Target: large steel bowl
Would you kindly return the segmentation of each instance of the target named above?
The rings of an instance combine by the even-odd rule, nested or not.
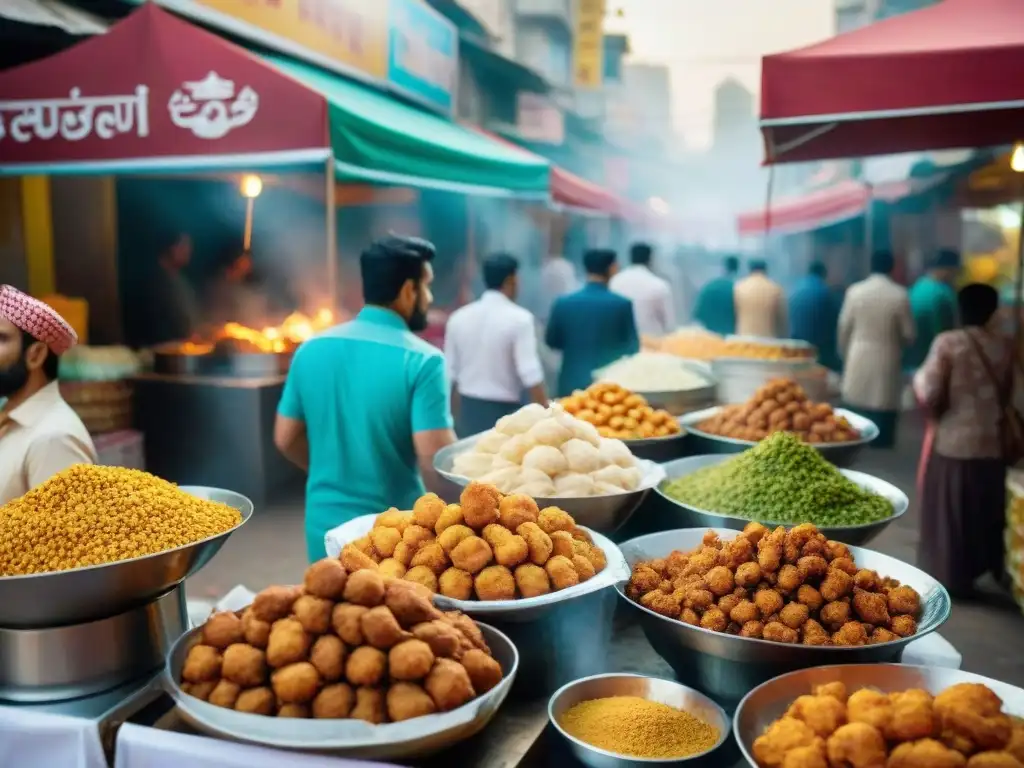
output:
[[[713,753],[728,740],[731,724],[723,709],[710,698],[677,682],[634,674],[614,673],[591,676],[570,682],[554,693],[548,704],[548,718],[555,730],[567,743],[573,755],[583,764],[592,768],[644,768],[653,764],[662,766],[685,765],[690,767],[720,765],[720,756]],[[567,711],[577,704],[586,701],[616,696],[630,696],[665,704],[686,712],[716,728],[719,733],[719,740],[707,751],[687,757],[675,758],[642,758],[627,756],[598,748],[571,735],[563,729],[559,721]]]
[[[656,652],[672,667],[680,681],[709,695],[728,709],[755,687],[772,678],[790,671],[833,664],[897,662],[907,644],[938,630],[951,614],[951,600],[943,586],[926,573],[897,559],[867,549],[849,547],[858,566],[876,571],[912,587],[921,595],[922,607],[916,635],[890,642],[860,647],[832,647],[792,645],[710,631],[653,612],[626,597],[624,581],[616,585],[617,592],[633,609],[648,640]],[[708,528],[699,528],[663,532],[640,537],[621,544],[620,548],[629,564],[664,557],[676,550],[689,551],[699,546]],[[730,529],[713,529],[725,540],[734,538],[738,533]]]
[[[739,704],[734,717],[734,731],[740,750],[751,767],[759,768],[753,757],[753,742],[770,724],[783,715],[793,701],[800,695],[810,694],[814,687],[836,681],[843,681],[850,693],[862,688],[871,688],[883,693],[890,693],[914,689],[923,689],[935,696],[950,686],[962,683],[984,684],[1002,699],[1004,712],[1013,716],[1024,717],[1024,690],[1002,682],[964,671],[945,668],[895,664],[844,664],[795,671],[769,680],[748,693]]]
[[[639,464],[645,475],[653,479],[637,490],[614,495],[570,498],[535,498],[540,507],[557,506],[571,515],[577,523],[603,534],[611,534],[626,523],[639,507],[650,491],[664,476],[657,465],[647,460],[640,460]],[[480,436],[475,435],[446,446],[435,454],[434,469],[443,479],[457,488],[467,486],[470,479],[452,472],[454,460],[460,454],[472,448]]]
[[[203,540],[158,553],[111,563],[63,571],[20,576],[0,577],[0,628],[52,628],[110,617],[150,602],[204,567],[215,555],[230,535],[251,517],[254,506],[249,499],[232,491],[196,486],[182,486],[181,490],[198,497],[226,504],[241,511],[241,521],[234,528]]]
[[[698,408],[703,408],[716,401],[716,391],[717,383],[711,374],[709,366],[697,362],[679,358],[678,363],[679,367],[688,370],[705,381],[705,386],[683,390],[633,390],[634,394],[643,397],[651,407],[665,410],[676,416],[687,413]],[[612,380],[604,378],[607,368],[593,372],[593,380],[596,382]]]
[[[669,482],[697,471],[729,460],[730,456],[716,455],[704,455],[680,459],[663,465],[667,479],[655,488],[655,492],[662,500],[673,527],[686,528],[705,526],[741,530],[752,520],[718,513],[691,506],[669,496],[665,491],[665,485]],[[840,469],[841,473],[854,483],[887,499],[893,506],[893,515],[881,520],[859,525],[819,527],[820,531],[829,538],[851,545],[863,545],[874,539],[893,522],[903,516],[909,510],[909,500],[905,493],[893,485],[877,477],[852,470]],[[767,525],[785,525],[792,528],[793,524],[766,520],[757,520]]]
[[[850,411],[836,408],[835,414],[846,418],[849,422],[861,435],[857,440],[839,443],[808,443],[833,464],[840,467],[847,467],[852,465],[867,445],[879,437],[879,428],[871,420]],[[754,446],[758,442],[720,436],[701,431],[698,424],[718,414],[723,406],[717,406],[687,414],[679,419],[680,424],[689,435],[695,452],[701,454],[730,454],[739,453]]]
[[[485,624],[478,624],[485,639],[504,672],[503,680],[488,692],[452,711],[416,718],[399,723],[376,725],[356,720],[308,720],[279,718],[238,712],[215,706],[184,693],[179,684],[183,664],[188,652],[200,639],[201,628],[195,628],[182,636],[168,654],[162,684],[176,704],[184,720],[201,732],[221,738],[282,749],[324,753],[373,760],[392,760],[429,755],[469,738],[483,729],[495,714],[510,690],[519,665],[517,649],[504,634]]]
[[[692,453],[692,445],[684,428],[679,433],[666,436],[642,439],[629,439],[623,440],[634,456],[658,463],[662,463],[684,457]]]

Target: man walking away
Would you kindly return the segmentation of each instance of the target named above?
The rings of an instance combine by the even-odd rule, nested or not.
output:
[[[957,295],[952,287],[960,267],[959,254],[952,250],[942,250],[936,256],[929,271],[915,282],[908,293],[916,330],[916,341],[904,354],[904,369],[917,370],[924,362],[934,339],[941,333],[954,329],[957,323]]]
[[[736,283],[734,291],[736,319],[736,331],[737,335],[771,338],[785,338],[788,332],[785,297],[782,288],[767,276],[767,263],[763,260],[751,260],[750,265],[750,275]]]
[[[698,295],[693,318],[710,332],[722,335],[734,334],[736,323],[734,296],[735,281],[739,270],[739,259],[733,255],[724,259],[724,275],[714,279],[703,286]]]
[[[837,329],[839,306],[827,282],[827,269],[821,261],[813,261],[807,276],[800,280],[789,299],[790,336],[795,339],[805,341],[817,347],[819,362],[830,370],[839,371],[840,367],[837,350]]]
[[[610,290],[632,300],[637,331],[642,336],[661,337],[670,333],[676,328],[674,303],[671,286],[668,281],[657,275],[651,269],[653,250],[651,246],[645,243],[637,243],[632,246],[630,254],[632,265],[614,275],[610,282]]]
[[[524,389],[528,392],[530,401],[546,405],[547,399],[533,315],[515,303],[518,287],[519,261],[507,253],[487,257],[483,264],[483,276],[486,290],[478,300],[455,311],[448,321],[445,339],[445,353],[455,396],[453,406],[456,413],[456,432],[461,438],[493,428],[496,420],[520,408]]]
[[[587,283],[579,291],[562,297],[555,302],[546,331],[545,343],[551,348],[562,352],[563,358],[557,386],[559,396],[567,396],[577,389],[584,389],[592,383],[593,372],[622,357],[639,352],[639,338],[636,330],[632,302],[610,291],[608,284],[616,269],[616,253],[609,249],[594,249],[584,254],[584,265],[587,275]]]

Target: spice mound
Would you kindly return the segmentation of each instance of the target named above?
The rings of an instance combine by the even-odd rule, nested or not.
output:
[[[569,709],[558,723],[570,735],[593,746],[613,753],[635,757],[657,759],[682,758],[706,752],[716,745],[720,736],[718,729],[688,713],[665,704],[631,696],[615,696],[581,702]]]
[[[59,473],[38,487],[0,507],[0,576],[14,576],[61,571],[116,562],[157,553],[194,543],[229,530],[241,522],[241,512],[227,505],[198,498],[183,491],[173,484],[138,470],[88,465],[76,465]]]
[[[776,432],[750,449],[728,460],[666,483],[663,491],[671,498],[697,508],[748,520],[788,524],[812,523],[824,527],[867,524],[892,517],[894,509],[889,500],[859,486],[847,478],[817,451],[789,433]]]

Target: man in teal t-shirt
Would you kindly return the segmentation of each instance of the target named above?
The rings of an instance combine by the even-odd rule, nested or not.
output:
[[[916,328],[916,338],[914,344],[904,353],[904,369],[915,370],[924,363],[934,339],[941,333],[953,329],[957,323],[957,294],[952,286],[960,266],[959,254],[951,250],[942,250],[937,255],[929,271],[915,282],[908,293]]]
[[[274,437],[276,446],[291,462],[308,471],[305,524],[308,554],[311,562],[325,556],[325,532],[358,516],[383,512],[392,506],[407,510],[426,491],[422,477],[432,478],[434,453],[455,440],[450,404],[450,391],[442,352],[413,334],[425,328],[431,295],[433,245],[415,238],[390,237],[372,244],[360,257],[365,306],[353,321],[335,327],[305,342],[295,354],[278,409]]]

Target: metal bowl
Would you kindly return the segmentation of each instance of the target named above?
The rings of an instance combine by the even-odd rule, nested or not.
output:
[[[564,498],[535,498],[537,504],[542,508],[546,506],[557,506],[571,515],[577,523],[603,534],[610,534],[625,524],[641,504],[656,482],[653,482],[637,490],[608,496]],[[472,448],[480,436],[475,435],[449,445],[436,452],[434,460],[434,468],[443,479],[459,488],[466,486],[471,481],[467,478],[453,473],[452,468],[456,456]],[[653,475],[663,477],[655,463],[640,459],[639,464],[646,477]]]
[[[0,628],[49,628],[91,621],[116,615],[150,602],[197,572],[211,560],[231,534],[243,525],[252,516],[253,504],[249,499],[232,491],[196,486],[181,486],[180,490],[197,497],[226,504],[241,511],[241,521],[234,528],[203,540],[161,552],[117,562],[62,571],[0,578]]]
[[[765,728],[781,716],[798,696],[811,693],[814,687],[834,681],[844,682],[850,692],[863,688],[871,688],[886,694],[911,689],[923,689],[935,696],[950,686],[962,683],[984,684],[1003,700],[1003,712],[1019,717],[1024,715],[1024,690],[980,675],[954,669],[896,664],[843,664],[795,671],[769,680],[748,693],[739,704],[734,719],[734,730],[739,747],[750,766],[759,768],[752,755],[753,741],[764,732]]]
[[[837,416],[845,417],[861,436],[858,440],[839,443],[807,443],[832,463],[840,467],[851,466],[866,446],[879,436],[879,428],[871,420],[847,410],[838,408],[834,411]],[[701,422],[718,414],[723,406],[717,406],[687,414],[679,419],[680,424],[689,435],[696,452],[702,454],[730,454],[739,453],[756,445],[758,441],[750,441],[716,435],[700,430],[698,426]]]
[[[564,738],[573,754],[580,762],[592,768],[638,768],[651,765],[711,765],[709,758],[729,737],[731,724],[724,710],[708,697],[688,687],[673,681],[633,674],[619,674],[611,673],[592,676],[573,681],[563,686],[552,695],[548,707],[548,717],[558,734]],[[707,751],[687,757],[658,759],[627,756],[593,746],[569,734],[561,727],[559,720],[567,711],[580,702],[615,696],[631,696],[665,704],[687,712],[717,728],[720,734],[717,743]]]
[[[633,390],[634,394],[643,397],[651,407],[665,410],[677,416],[708,405],[715,402],[717,384],[710,372],[710,366],[680,358],[678,362],[680,367],[690,371],[705,380],[705,386],[686,390]],[[593,373],[594,382],[605,381],[603,375],[606,368]]]
[[[642,439],[623,440],[634,456],[658,463],[662,463],[684,457],[690,453],[692,444],[688,439],[687,431],[683,429],[678,433],[666,436]]]
[[[282,749],[326,753],[354,758],[389,760],[426,756],[471,737],[484,728],[498,710],[512,686],[519,664],[518,652],[510,640],[501,632],[485,624],[478,624],[493,654],[505,673],[501,682],[487,693],[452,711],[417,718],[399,723],[376,725],[354,720],[299,720],[242,713],[215,706],[184,693],[178,683],[186,654],[200,639],[201,628],[192,629],[178,640],[168,655],[162,679],[163,686],[174,700],[184,720],[201,732],[220,738]]]
[[[654,649],[674,670],[680,681],[702,691],[727,707],[736,703],[753,688],[769,679],[790,671],[839,663],[897,662],[906,645],[935,631],[949,618],[952,602],[945,588],[928,574],[904,562],[874,551],[850,546],[857,565],[896,579],[912,587],[921,595],[922,607],[916,635],[890,642],[860,647],[827,647],[784,644],[714,632],[657,614],[627,598],[624,591],[627,581],[616,584],[616,591],[633,609],[648,640]],[[640,561],[664,557],[676,550],[689,551],[699,546],[707,528],[663,532],[635,538],[619,546],[630,566]],[[725,540],[735,538],[736,530],[711,528]]]
[[[680,459],[663,465],[667,479],[655,488],[655,493],[671,507],[664,506],[676,527],[687,528],[703,526],[741,530],[752,520],[713,512],[688,505],[667,495],[663,487],[670,481],[729,460],[730,456],[716,455],[704,455]],[[846,469],[839,469],[843,476],[863,488],[886,498],[893,505],[893,514],[888,518],[861,525],[818,527],[828,538],[852,545],[866,544],[876,537],[892,523],[904,515],[909,509],[909,500],[906,494],[892,484],[868,474]],[[781,523],[765,520],[757,520],[767,525],[783,525],[791,528],[795,523]]]

